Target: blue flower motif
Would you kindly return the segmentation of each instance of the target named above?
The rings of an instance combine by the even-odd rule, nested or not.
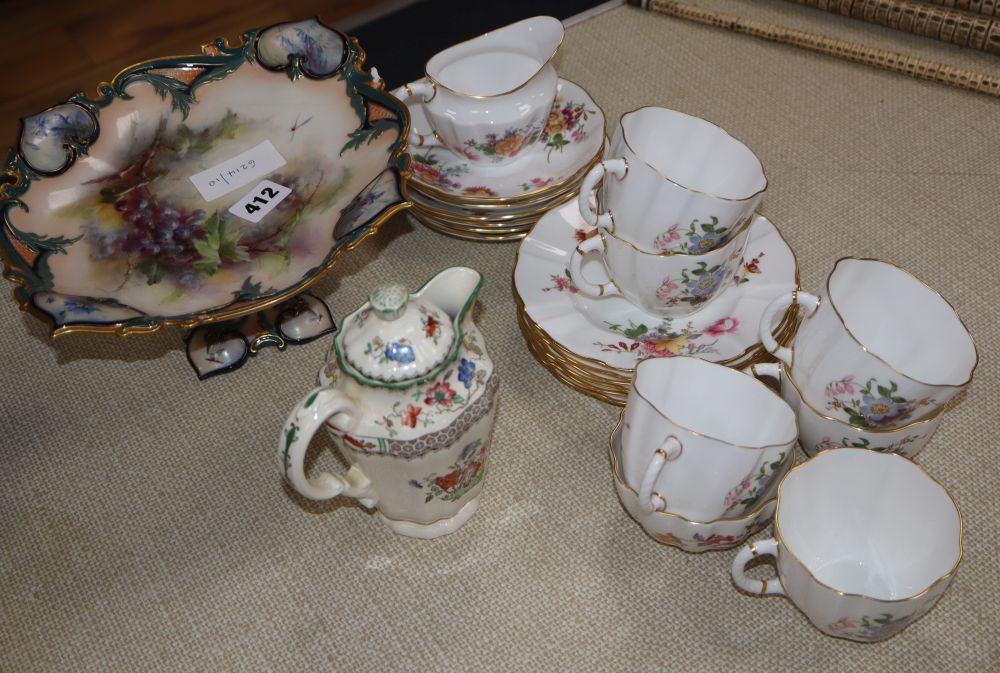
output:
[[[410,485],[416,488],[421,489],[423,488],[423,485],[419,482],[417,480],[411,479],[409,482]]]
[[[692,235],[689,240],[688,249],[703,252],[716,248],[722,240],[723,236],[716,232],[704,232],[706,233]]]
[[[711,272],[697,276],[691,277],[685,284],[692,296],[699,298],[706,298],[714,294],[726,276],[726,269],[724,265],[720,265],[717,269]]]
[[[470,389],[474,378],[476,366],[474,363],[462,357],[458,369],[458,378],[464,385],[466,389]]]
[[[875,397],[869,394],[862,394],[862,404],[860,408],[861,413],[869,423],[875,424],[879,424],[892,419],[898,416],[906,411],[906,405],[893,401],[890,397]]]
[[[386,347],[385,354],[386,358],[403,364],[412,363],[415,359],[415,354],[412,345],[406,343],[396,342],[392,342]]]

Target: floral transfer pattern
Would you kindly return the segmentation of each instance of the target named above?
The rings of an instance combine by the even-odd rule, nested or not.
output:
[[[750,281],[750,276],[754,274],[761,274],[760,262],[766,254],[762,251],[748,261],[744,258],[741,267],[735,278],[736,285],[739,285]]]
[[[866,615],[859,620],[853,620],[847,617],[843,617],[826,628],[833,635],[864,641],[874,641],[887,638],[900,632],[914,619],[916,615],[910,615],[897,618],[890,613],[882,613],[876,617]]]
[[[482,438],[477,438],[462,449],[457,461],[448,468],[448,472],[443,475],[431,474],[419,480],[415,479],[409,481],[410,486],[426,492],[425,504],[436,498],[446,501],[457,501],[482,481],[485,471],[485,463],[488,446],[484,443]]]
[[[542,288],[543,293],[552,291],[561,292],[568,292],[574,294],[580,292],[573,283],[568,269],[562,274],[554,274],[549,276],[553,284],[552,286]]]
[[[564,102],[563,96],[557,96],[539,140],[548,150],[548,159],[551,160],[552,151],[562,152],[564,147],[572,143],[579,143],[586,139],[588,133],[584,128],[585,124],[596,111],[587,109],[586,104],[572,101]]]
[[[675,279],[668,276],[664,278],[656,292],[656,298],[665,307],[674,306],[681,303],[686,303],[693,307],[697,307],[709,301],[720,289],[722,285],[730,276],[729,264],[724,263],[709,267],[706,262],[700,261],[693,269],[682,269],[680,277]]]
[[[686,229],[682,229],[679,224],[674,224],[654,239],[654,247],[658,250],[663,251],[684,252],[694,254],[698,254],[710,251],[720,246],[728,240],[727,234],[732,230],[728,227],[718,227],[718,217],[711,216],[709,222],[701,222],[697,219],[693,220]]]
[[[829,383],[825,387],[826,409],[844,413],[851,424],[863,428],[877,428],[890,426],[911,416],[918,408],[934,404],[932,399],[909,400],[897,394],[898,386],[894,381],[890,381],[888,386],[880,385],[876,378],[871,378],[862,386],[857,383],[853,374]]]
[[[606,323],[608,329],[625,337],[629,340],[612,343],[594,342],[605,352],[626,352],[637,353],[640,360],[652,357],[669,357],[684,355],[714,354],[718,352],[715,346],[721,335],[737,331],[740,322],[734,317],[723,317],[702,331],[694,330],[693,323],[689,321],[684,328],[674,328],[672,318],[665,317],[660,324],[650,328],[644,324],[637,325],[631,321],[627,327],[618,324]]]
[[[762,464],[757,471],[747,475],[734,487],[728,492],[724,500],[725,516],[750,510],[768,489],[776,477],[781,473],[781,469],[785,462],[786,454],[783,452],[778,455],[777,459],[769,463]]]
[[[423,183],[445,191],[461,190],[462,186],[455,178],[469,172],[468,164],[456,163],[441,165],[434,154],[429,150],[423,154],[412,154],[411,167],[415,176]]]
[[[763,529],[769,524],[771,519],[769,517],[762,520],[754,519],[747,523],[742,532],[735,535],[724,535],[716,533],[705,535],[701,533],[696,533],[688,540],[683,539],[669,532],[658,533],[650,532],[650,536],[659,542],[682,549],[689,552],[698,552],[714,550],[724,550],[731,549],[743,543],[747,538]]]
[[[923,437],[922,435],[906,435],[901,439],[894,441],[883,447],[879,446],[872,446],[870,440],[863,437],[856,440],[852,440],[847,437],[843,437],[839,442],[833,441],[832,437],[823,437],[820,442],[813,447],[813,453],[816,453],[833,448],[840,447],[862,448],[887,453],[897,453],[903,455],[908,455],[911,450],[911,445]]]
[[[564,101],[563,97],[557,95],[544,126],[540,131],[529,126],[519,128],[509,129],[497,134],[491,133],[481,140],[468,139],[462,148],[454,148],[470,160],[480,160],[485,157],[493,161],[503,161],[514,157],[537,141],[547,149],[547,160],[551,162],[551,156],[554,151],[562,152],[564,147],[573,143],[582,143],[587,137],[587,132],[584,128],[585,124],[596,111],[587,109],[586,104],[572,101]]]
[[[460,358],[456,366],[450,367],[434,380],[414,388],[409,394],[410,401],[401,400],[394,403],[390,412],[373,423],[385,428],[390,438],[397,436],[402,428],[433,428],[443,419],[449,419],[468,406],[486,382],[486,373],[482,366],[484,353],[473,333],[466,333],[464,345],[469,357]]]
[[[556,183],[557,178],[553,177],[543,178],[535,177],[526,182],[521,183],[521,188],[523,192],[542,189]]]

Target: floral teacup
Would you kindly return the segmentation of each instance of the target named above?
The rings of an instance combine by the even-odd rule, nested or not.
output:
[[[625,510],[643,529],[648,535],[658,542],[679,548],[687,552],[699,552],[730,549],[742,543],[749,537],[769,525],[775,512],[776,501],[772,492],[751,511],[741,516],[705,522],[692,521],[681,516],[663,511],[649,511],[641,506],[638,492],[626,483],[620,471],[624,417],[624,411],[609,439],[609,455],[617,494]],[[794,453],[789,453],[788,469],[794,461]]]
[[[624,114],[614,135],[605,161],[591,169],[582,184],[578,203],[582,216],[590,224],[611,232],[648,252],[704,252],[722,245],[745,229],[763,196],[767,183],[761,163],[751,150],[717,126],[705,120],[668,109],[646,107]],[[602,177],[601,200],[606,212],[596,216],[587,205],[592,192]]]
[[[797,435],[796,417],[788,405],[761,382],[734,369],[691,357],[645,359],[637,365],[626,404],[623,436],[622,469],[626,484],[637,491],[639,504],[647,512],[664,511],[698,522],[745,516],[769,497],[789,465]]]
[[[760,325],[760,338],[765,347],[787,366],[803,397],[812,406],[859,428],[898,428],[935,412],[970,383],[978,358],[973,340],[950,304],[926,284],[893,264],[871,259],[843,258],[837,262],[819,296],[799,291],[776,297],[763,313]],[[780,347],[771,333],[773,320],[795,302],[809,311],[790,347]]]
[[[916,464],[897,455],[852,448],[839,448],[822,452],[791,470],[779,485],[773,538],[748,544],[737,554],[732,566],[732,579],[740,589],[755,594],[786,595],[818,629],[829,635],[865,642],[882,640],[896,634],[933,608],[952,580],[962,557],[962,519],[957,507],[947,491]],[[775,556],[778,576],[767,581],[746,577],[744,565],[759,556]]]
[[[746,226],[741,232],[722,245],[704,253],[648,253],[610,232],[599,230],[599,235],[585,241],[574,250],[570,258],[570,274],[581,294],[593,297],[621,295],[634,305],[647,312],[671,318],[685,317],[700,310],[732,284],[740,271],[741,261],[750,231]],[[610,282],[598,284],[587,279],[582,270],[584,256],[591,253],[601,254]]]
[[[803,399],[795,381],[791,377],[783,363],[754,364],[751,369],[756,377],[771,377],[779,382],[782,397],[796,413],[799,426],[799,445],[809,457],[821,451],[842,446],[896,453],[911,459],[922,450],[937,428],[943,416],[943,409],[938,409],[929,416],[898,428],[861,428],[821,413]]]

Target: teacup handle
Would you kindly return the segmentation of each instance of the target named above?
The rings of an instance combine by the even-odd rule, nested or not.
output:
[[[772,333],[772,326],[775,318],[778,313],[785,310],[794,303],[807,309],[808,313],[804,319],[812,316],[820,305],[820,297],[806,292],[796,290],[777,297],[766,307],[762,315],[759,326],[759,338],[764,347],[778,359],[791,367],[792,361],[792,349],[779,345]]]
[[[758,379],[765,378],[771,378],[780,383],[781,381],[781,369],[779,364],[775,363],[758,363],[752,365],[744,370],[744,373],[747,373]]]
[[[664,511],[667,506],[666,499],[661,494],[654,492],[653,488],[661,473],[666,463],[679,457],[683,450],[683,445],[675,435],[668,435],[654,453],[644,474],[639,491],[639,502],[644,511],[651,513],[657,511]]]
[[[592,297],[598,297],[620,295],[621,293],[611,280],[602,284],[594,284],[584,278],[582,271],[582,265],[585,254],[604,252],[603,239],[599,235],[586,240],[572,251],[569,262],[569,270],[570,278],[581,294]]]
[[[317,387],[307,394],[291,412],[282,431],[278,446],[282,473],[285,479],[302,495],[313,500],[325,500],[342,494],[359,499],[367,506],[372,507],[378,501],[369,479],[357,466],[352,466],[344,477],[325,472],[312,479],[306,477],[304,470],[304,457],[313,435],[328,419],[340,430],[349,431],[356,427],[360,414],[357,405],[343,393],[330,387]]]
[[[614,220],[610,212],[595,214],[590,207],[590,199],[598,182],[609,173],[621,179],[626,175],[628,166],[625,159],[609,159],[601,162],[592,167],[583,180],[578,197],[578,206],[581,215],[587,224],[614,231]]]
[[[732,579],[739,588],[746,592],[759,595],[786,595],[780,581],[777,577],[766,580],[751,579],[745,575],[745,567],[752,559],[762,556],[777,556],[777,541],[773,537],[764,540],[750,543],[741,548],[733,562],[731,570]]]
[[[403,86],[393,91],[393,95],[409,105],[411,100],[417,98],[419,104],[430,102],[435,96],[437,92],[434,84],[428,81],[419,81]],[[426,135],[419,133],[411,126],[408,138],[408,143],[411,148],[420,147],[444,146],[433,129]]]

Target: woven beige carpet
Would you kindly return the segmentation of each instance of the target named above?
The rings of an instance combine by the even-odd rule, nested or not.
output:
[[[965,515],[965,559],[956,579],[934,612],[883,644],[860,645],[824,636],[784,599],[743,596],[728,579],[734,551],[689,555],[650,540],[623,512],[612,489],[605,447],[617,410],[561,386],[530,356],[518,330],[509,280],[516,244],[487,245],[449,239],[395,219],[317,287],[339,315],[359,305],[374,284],[394,277],[414,287],[452,263],[472,265],[487,275],[477,318],[503,377],[500,412],[481,511],[460,532],[433,542],[397,538],[347,500],[318,506],[295,496],[279,481],[276,442],[286,413],[313,382],[327,343],[262,354],[237,373],[198,383],[188,366],[177,330],[125,339],[74,334],[50,343],[40,322],[19,313],[6,294],[0,304],[4,386],[0,399],[0,672],[347,671],[987,671],[1000,669],[998,523],[1000,488],[997,306],[1000,239],[1000,110],[997,100],[623,7],[569,29],[559,63],[560,74],[585,86],[612,119],[640,105],[662,105],[711,119],[748,143],[761,156],[771,184],[762,211],[783,230],[798,256],[804,287],[815,290],[836,259],[852,254],[895,261],[928,281],[955,304],[977,341],[982,361],[970,391],[946,419],[918,460],[950,489]],[[337,466],[328,443],[317,439],[315,469]],[[831,19],[850,34],[838,18],[814,11],[816,33]],[[760,3],[779,13],[781,3]]]

